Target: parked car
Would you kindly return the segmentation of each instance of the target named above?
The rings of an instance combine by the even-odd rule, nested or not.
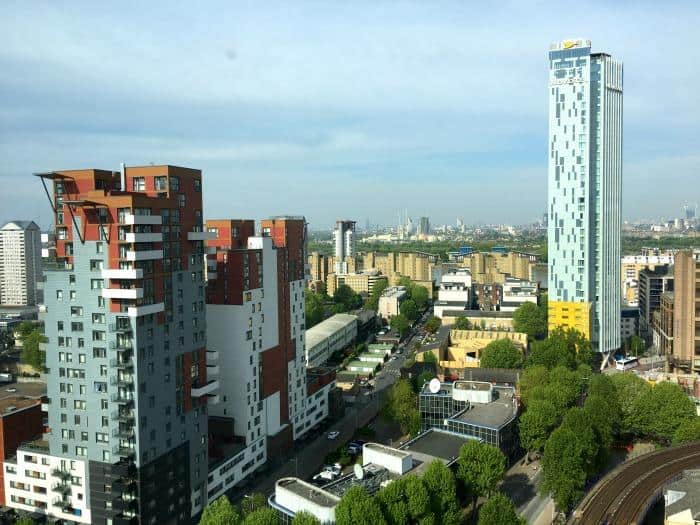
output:
[[[9,388],[8,389],[7,387],[6,392],[12,393],[16,393],[17,391],[17,389],[13,387]]]
[[[334,463],[333,465],[324,465],[323,470],[324,471],[329,471],[334,473],[338,476],[340,474],[342,470],[342,466],[338,463]]]
[[[332,431],[327,434],[327,439],[332,440],[336,440],[340,433],[338,432],[340,431]]]
[[[362,446],[357,444],[358,443],[349,443],[347,449],[348,454],[352,455],[356,455],[361,453],[362,451]]]

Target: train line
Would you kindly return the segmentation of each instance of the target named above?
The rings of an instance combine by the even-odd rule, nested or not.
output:
[[[623,464],[599,481],[586,496],[575,511],[569,523],[573,525],[636,525],[643,520],[650,499],[663,485],[686,469],[700,466],[700,442],[660,450],[639,456]]]

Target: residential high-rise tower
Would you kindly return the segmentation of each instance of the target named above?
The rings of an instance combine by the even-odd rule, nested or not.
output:
[[[336,228],[334,232],[335,240],[335,273],[339,275],[348,273],[348,266],[346,258],[354,257],[355,253],[355,238],[356,222],[349,220],[340,220],[336,222]]]
[[[559,326],[576,328],[588,337],[597,351],[608,354],[620,347],[620,310],[621,306],[620,253],[622,157],[623,64],[604,53],[592,53],[590,40],[577,39],[559,42],[552,45],[549,52],[549,89],[548,196],[549,319],[550,329]]]
[[[10,221],[0,228],[0,305],[23,306],[32,306],[38,302],[37,285],[41,278],[41,233],[39,228],[33,221]]]

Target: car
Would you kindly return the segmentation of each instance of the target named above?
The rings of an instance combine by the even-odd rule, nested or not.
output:
[[[8,387],[5,391],[10,393],[14,393],[17,392],[17,389],[13,387],[9,388]]]
[[[332,472],[337,475],[339,475],[342,470],[342,466],[338,463],[334,463],[333,465],[324,465],[323,470],[324,471],[328,471]]]
[[[347,450],[348,454],[352,455],[356,455],[361,453],[363,448],[359,445],[355,443],[351,443],[347,445]]]
[[[337,431],[330,431],[327,435],[327,439],[332,440],[336,440],[340,433]]]

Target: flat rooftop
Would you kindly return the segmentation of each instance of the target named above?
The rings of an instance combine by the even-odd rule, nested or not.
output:
[[[0,418],[14,413],[35,405],[40,405],[40,400],[25,397],[15,396],[11,396],[0,399]]]
[[[390,455],[396,457],[403,458],[409,455],[408,453],[401,450],[390,447],[385,446],[377,443],[369,443],[365,445],[368,449],[373,449],[376,451]]]
[[[406,288],[402,286],[398,286],[396,287],[390,287],[385,289],[381,295],[381,297],[389,298],[392,297],[401,297],[407,293]]]
[[[283,478],[278,481],[277,485],[288,490],[297,496],[313,502],[323,507],[332,508],[336,506],[341,499],[334,494],[297,478]]]
[[[46,395],[47,387],[46,383],[40,382],[33,382],[29,383],[8,383],[0,385],[0,401],[9,398],[25,397],[28,398],[39,399]],[[8,392],[7,389],[15,389],[15,392]]]
[[[336,314],[305,331],[305,348],[310,349],[331,336],[340,331],[357,322],[357,316],[343,313],[341,314]]]
[[[416,457],[430,457],[431,460],[437,458],[449,463],[456,459],[462,446],[468,439],[467,437],[443,430],[431,429],[404,445],[401,449],[412,453]]]
[[[490,383],[477,381],[456,381],[453,386],[454,389],[459,390],[468,390],[489,391],[492,389],[492,385]]]
[[[486,404],[478,403],[471,403],[470,407],[454,419],[456,420],[463,421],[473,425],[495,429],[500,429],[517,416],[517,402],[515,405],[513,397],[502,396],[496,400]]]

